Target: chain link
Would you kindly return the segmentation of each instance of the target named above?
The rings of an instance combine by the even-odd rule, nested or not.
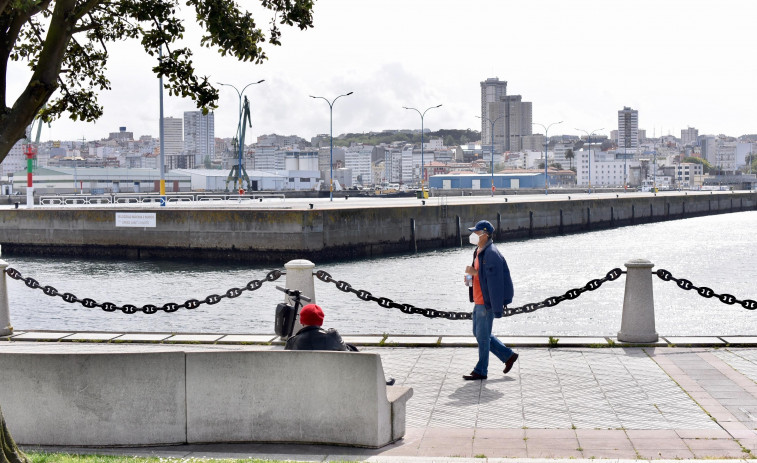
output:
[[[385,308],[395,308],[406,314],[418,314],[430,318],[443,318],[451,320],[471,320],[471,312],[442,311],[429,308],[419,308],[409,304],[399,304],[386,297],[376,297],[366,290],[354,289],[351,284],[341,280],[335,280],[327,271],[319,270],[313,274],[322,282],[334,284],[337,289],[344,292],[353,294],[363,301],[372,301]],[[524,306],[511,308],[505,307],[503,317],[507,317],[524,313],[530,313],[545,307],[552,307],[566,300],[575,299],[585,292],[597,290],[604,282],[617,280],[625,272],[617,267],[608,272],[604,278],[591,280],[584,287],[570,289],[564,295],[550,297],[541,302],[526,304]]]
[[[663,269],[659,269],[652,273],[656,275],[663,281],[672,281],[676,283],[679,288],[689,291],[694,290],[701,296],[705,298],[716,298],[721,302],[728,305],[738,304],[748,310],[753,310],[757,309],[757,301],[748,299],[740,300],[730,294],[718,294],[710,288],[705,286],[699,287],[695,286],[691,281],[683,278],[676,278],[667,270]]]
[[[98,303],[94,300],[89,298],[81,299],[70,293],[60,294],[57,289],[51,286],[41,286],[38,281],[30,277],[24,278],[20,272],[13,268],[8,268],[4,271],[11,279],[23,281],[26,286],[33,289],[39,289],[48,296],[57,296],[69,303],[79,303],[83,306],[89,308],[98,307],[107,312],[121,311],[126,314],[133,314],[139,312],[146,314],[154,314],[161,310],[167,313],[175,312],[181,308],[196,309],[202,304],[213,305],[219,303],[225,298],[232,299],[240,296],[245,291],[254,291],[260,288],[263,283],[275,281],[286,273],[279,270],[272,270],[261,280],[252,280],[243,288],[231,288],[222,295],[214,294],[208,296],[202,300],[192,299],[188,300],[182,304],[172,303],[167,303],[160,306],[149,304],[139,307],[129,304],[118,306],[110,302]]]

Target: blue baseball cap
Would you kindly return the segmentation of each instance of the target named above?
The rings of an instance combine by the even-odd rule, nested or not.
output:
[[[477,231],[482,231],[482,230],[487,232],[487,234],[492,235],[494,231],[494,228],[490,222],[486,220],[480,220],[475,226],[467,229],[472,232]]]

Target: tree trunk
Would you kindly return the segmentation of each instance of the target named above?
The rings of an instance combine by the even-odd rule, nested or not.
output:
[[[10,433],[6,425],[1,408],[0,409],[0,463],[29,463],[28,458],[19,450]]]

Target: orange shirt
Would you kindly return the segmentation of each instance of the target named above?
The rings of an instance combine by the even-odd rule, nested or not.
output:
[[[473,276],[473,294],[474,304],[479,305],[484,305],[485,303],[484,299],[480,285],[478,274],[479,266],[479,258],[478,253],[474,261],[474,267],[478,273]]]

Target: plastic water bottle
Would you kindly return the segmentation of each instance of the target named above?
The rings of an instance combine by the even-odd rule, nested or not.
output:
[[[466,274],[465,277],[465,286],[472,287],[473,285],[473,276],[469,274]]]

